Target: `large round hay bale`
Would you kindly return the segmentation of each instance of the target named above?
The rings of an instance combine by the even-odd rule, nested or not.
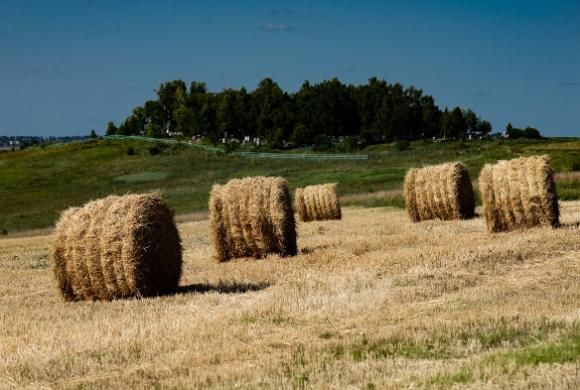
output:
[[[211,233],[214,249],[214,257],[219,261],[225,261],[234,258],[246,257],[263,258],[268,254],[273,253],[283,256],[292,256],[297,254],[296,233],[294,215],[287,183],[285,179],[278,177],[251,177],[242,179],[232,179],[225,185],[214,185],[211,192],[209,201]]]
[[[140,195],[112,196],[90,202],[80,208],[71,208],[63,212],[56,226],[52,257],[52,268],[62,295],[67,300],[110,300],[120,298],[153,296],[176,291],[181,274],[182,260],[181,241],[170,211],[159,196],[154,194]]]
[[[406,209],[410,218],[414,222],[433,219],[450,220],[473,218],[475,206],[473,190],[467,168],[461,162],[453,162],[437,165],[410,169],[406,176],[404,186],[404,193]]]
[[[555,227],[559,226],[559,216],[558,199],[554,180],[554,176],[548,156],[534,156],[530,157],[522,157],[507,161],[500,161],[494,165],[486,164],[479,175],[479,185],[487,227],[490,232],[499,232],[545,225]]]
[[[337,192],[337,185],[333,183],[331,184],[314,185],[296,189],[295,194],[295,201],[296,209],[298,214],[299,220],[304,222],[326,220],[337,220],[341,219],[341,209]]]

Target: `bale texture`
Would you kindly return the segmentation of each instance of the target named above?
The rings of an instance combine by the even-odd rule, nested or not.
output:
[[[327,184],[308,186],[304,188],[298,188],[295,192],[295,204],[299,219],[304,222],[326,220],[341,220],[341,210],[339,200],[337,193],[337,187],[334,182],[333,184]]]
[[[57,281],[58,286],[65,300],[108,300],[131,297],[143,297],[159,295],[174,292],[177,288],[181,272],[182,262],[181,241],[171,213],[159,196],[155,194],[140,195],[112,196],[90,202],[80,208],[71,208],[63,212],[56,226],[52,257],[52,269]]]
[[[475,206],[472,184],[466,167],[462,163],[454,162],[420,168],[411,168],[406,175],[404,186],[404,193],[406,209],[410,218],[414,222],[433,219],[450,220],[473,218]]]
[[[545,156],[520,157],[519,158],[507,161],[500,161],[494,165],[486,164],[479,175],[479,184],[487,227],[490,232],[499,232],[545,225],[555,227],[559,226],[559,209],[554,177],[549,158]]]
[[[297,254],[296,232],[294,216],[287,181],[279,177],[251,177],[242,179],[232,179],[225,185],[214,185],[211,192],[209,201],[210,217],[210,233],[212,237],[215,260],[222,261],[243,257],[263,258],[271,252],[283,256],[293,256]]]

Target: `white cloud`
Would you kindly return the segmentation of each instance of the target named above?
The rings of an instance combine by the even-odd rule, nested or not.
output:
[[[282,31],[280,32],[294,31],[294,27],[291,26],[287,24],[281,23],[277,23],[270,22],[263,24],[261,27],[262,30],[267,31]]]

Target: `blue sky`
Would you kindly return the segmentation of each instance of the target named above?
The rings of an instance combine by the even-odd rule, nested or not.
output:
[[[471,108],[492,123],[495,131],[502,131],[509,120],[516,126],[533,126],[550,136],[580,135],[580,1],[451,1],[292,1],[234,1],[56,0],[50,1],[0,0],[0,135],[86,135],[92,128],[102,133],[109,119],[117,123],[128,115],[132,108],[155,96],[154,89],[163,81],[175,79],[205,81],[211,91],[243,86],[251,90],[263,77],[273,77],[285,90],[296,91],[304,80],[316,81],[336,77],[347,83],[363,84],[372,76],[417,87],[434,96],[440,107],[457,105]]]

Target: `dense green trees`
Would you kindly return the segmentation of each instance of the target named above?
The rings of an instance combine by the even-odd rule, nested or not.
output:
[[[458,107],[441,111],[432,96],[424,95],[423,91],[412,86],[405,88],[399,83],[391,84],[373,77],[365,85],[345,85],[335,78],[311,85],[307,80],[296,93],[285,92],[273,79],[267,78],[261,81],[253,92],[248,92],[244,87],[238,90],[229,88],[217,93],[209,93],[205,83],[192,82],[188,88],[183,80],[175,80],[162,83],[157,90],[157,99],[145,102],[143,106],[136,107],[117,129],[111,121],[107,127],[107,134],[118,134],[125,135],[138,134],[161,138],[178,132],[186,136],[201,136],[215,142],[224,137],[230,138],[259,137],[261,141],[277,147],[316,144],[325,145],[340,137],[352,143],[367,144],[397,140],[405,140],[421,138],[451,138],[486,135],[491,132],[491,124],[477,116],[472,110],[464,110]]]
[[[541,139],[542,137],[539,130],[529,126],[523,129],[515,128],[509,122],[505,130],[505,134],[508,138],[515,139],[521,138],[534,139]]]

